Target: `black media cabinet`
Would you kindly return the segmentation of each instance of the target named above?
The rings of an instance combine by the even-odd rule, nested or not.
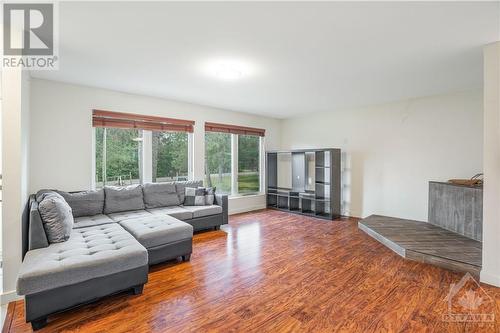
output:
[[[267,207],[320,218],[331,220],[341,216],[341,150],[332,148],[326,149],[315,149],[284,151],[266,151],[266,170],[267,174],[266,195]]]

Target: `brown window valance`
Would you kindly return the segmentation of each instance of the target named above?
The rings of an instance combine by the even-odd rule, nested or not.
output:
[[[169,118],[155,116],[151,116],[118,112],[99,110],[94,109],[92,112],[92,123],[93,127],[131,128],[156,131],[168,131],[189,132],[193,132],[194,124],[196,122],[189,120],[184,120]]]
[[[205,124],[205,131],[216,132],[228,133],[235,134],[251,135],[260,136],[265,136],[265,129],[263,129],[248,127],[232,125],[223,124],[207,122]]]

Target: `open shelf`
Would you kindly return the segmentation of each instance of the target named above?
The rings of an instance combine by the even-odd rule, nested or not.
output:
[[[290,197],[289,200],[289,210],[292,211],[300,211],[301,209],[301,203],[299,197]]]
[[[277,195],[268,193],[267,196],[267,206],[270,207],[277,207]]]
[[[268,177],[267,188],[267,207],[276,209],[319,218],[332,220],[340,215],[341,191],[340,182],[341,176],[340,171],[341,153],[340,149],[328,148],[330,149],[319,149],[267,152],[266,157],[266,172]]]
[[[331,211],[330,201],[317,201],[316,203],[316,207],[315,214],[322,217],[330,217],[332,216]]]
[[[277,205],[278,208],[287,209],[289,208],[288,197],[284,196],[278,196]]]

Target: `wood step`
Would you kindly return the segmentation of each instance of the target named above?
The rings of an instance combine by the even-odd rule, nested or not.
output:
[[[372,237],[389,248],[396,253],[404,258],[430,264],[451,270],[461,272],[469,272],[475,277],[479,277],[482,263],[482,243],[453,232],[438,227],[426,222],[402,219],[377,215],[372,215],[358,222],[358,227]]]

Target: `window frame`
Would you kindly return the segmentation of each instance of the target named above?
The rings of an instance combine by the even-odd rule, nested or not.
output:
[[[231,154],[231,192],[227,195],[232,198],[252,196],[255,195],[260,195],[264,194],[265,182],[265,156],[264,152],[265,142],[264,143],[265,137],[259,135],[259,143],[258,147],[259,151],[259,190],[254,192],[240,193],[238,190],[238,173],[239,175],[238,163],[239,159],[238,158],[238,136],[241,134],[235,134],[231,133]],[[206,147],[206,134],[212,131],[205,131],[204,136],[204,147]],[[207,170],[204,170],[204,175],[206,175]],[[204,158],[206,160],[206,150]],[[207,164],[203,162],[204,166]]]
[[[264,174],[265,160],[263,146],[264,148],[264,136],[259,136],[259,143],[258,147],[259,151],[259,190],[255,192],[240,193],[238,189],[239,187],[238,177],[239,173],[239,165],[238,167],[239,158],[238,154],[239,148],[239,141],[238,139],[239,135],[253,135],[251,134],[231,134],[231,184],[232,186],[231,197],[243,197],[255,195],[259,195],[264,193],[264,181],[265,183]]]
[[[153,177],[152,176],[152,130],[137,129],[142,133],[142,139],[139,157],[140,168],[139,166],[139,172],[140,184],[151,182]],[[194,145],[193,132],[186,132],[188,136],[188,180],[193,180],[194,176]],[[91,180],[91,189],[97,189],[96,174],[96,152],[96,127],[92,127],[92,156],[91,160],[92,165]],[[103,163],[106,163],[106,154],[103,152]],[[100,127],[104,129],[105,134],[107,127]],[[106,146],[104,144],[103,151],[104,152]],[[103,187],[107,185],[104,183]]]

